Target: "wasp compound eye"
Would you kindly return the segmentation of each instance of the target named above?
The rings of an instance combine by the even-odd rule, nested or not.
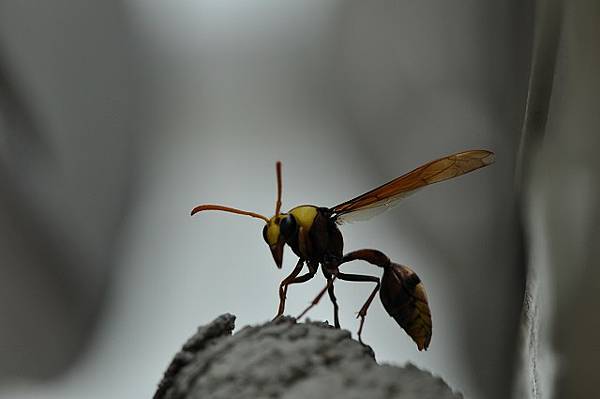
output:
[[[296,220],[294,216],[290,214],[289,214],[280,220],[280,230],[282,235],[286,238],[290,237],[296,232],[297,226]]]
[[[263,228],[262,233],[264,241],[268,243],[268,238],[267,234],[268,230],[268,224],[266,224]]]

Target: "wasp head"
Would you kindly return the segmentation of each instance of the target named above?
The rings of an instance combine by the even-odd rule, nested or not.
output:
[[[280,212],[281,208],[282,186],[281,167],[281,162],[276,162],[277,192],[275,211],[275,215],[269,219],[265,216],[257,213],[221,205],[205,204],[196,206],[191,212],[191,216],[202,211],[220,211],[243,215],[264,220],[266,224],[263,229],[263,237],[265,241],[269,246],[275,262],[278,268],[282,268],[283,251],[285,243],[290,239],[297,230],[297,224],[295,218],[289,214],[283,214]]]
[[[263,237],[270,249],[274,260],[278,268],[282,268],[283,250],[286,243],[294,234],[297,230],[297,223],[293,215],[289,214],[279,214],[272,217],[263,228]]]

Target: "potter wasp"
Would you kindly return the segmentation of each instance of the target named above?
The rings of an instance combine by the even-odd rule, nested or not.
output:
[[[314,277],[319,268],[328,282],[298,318],[304,316],[327,292],[333,304],[335,327],[339,328],[338,306],[334,291],[334,281],[339,280],[357,282],[372,282],[375,286],[356,316],[361,319],[357,335],[360,341],[367,310],[378,292],[384,308],[415,342],[419,350],[427,349],[431,340],[432,328],[431,315],[424,287],[419,277],[410,268],[393,262],[383,253],[374,249],[364,249],[343,254],[343,238],[338,225],[353,219],[368,217],[388,209],[404,198],[425,186],[453,178],[494,163],[494,153],[484,150],[471,150],[447,156],[427,163],[389,182],[350,200],[330,208],[311,205],[296,206],[287,212],[281,212],[282,183],[281,162],[276,162],[277,192],[275,212],[271,218],[256,213],[220,205],[201,204],[192,210],[192,215],[202,211],[224,211],[264,220],[263,237],[269,247],[277,267],[282,268],[283,249],[286,243],[299,258],[295,268],[279,285],[279,304],[276,318],[284,314],[286,297],[289,285],[306,282]],[[384,269],[382,277],[345,273],[340,270],[344,264],[356,260],[362,260]],[[307,271],[300,275],[306,264]]]

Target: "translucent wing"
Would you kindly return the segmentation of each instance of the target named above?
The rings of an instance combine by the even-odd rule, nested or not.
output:
[[[464,174],[488,165],[495,161],[494,153],[486,150],[471,150],[444,157],[421,166],[414,170],[364,194],[331,208],[335,220],[339,224],[350,221],[367,219],[388,209],[395,205],[402,199],[412,194],[417,190],[427,185],[450,179]]]
[[[369,220],[374,217],[394,207],[400,203],[402,199],[405,199],[420,190],[417,189],[391,197],[376,204],[342,214],[336,217],[335,222],[339,225]]]

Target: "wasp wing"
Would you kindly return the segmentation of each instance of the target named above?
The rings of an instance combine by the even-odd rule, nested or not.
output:
[[[370,220],[374,217],[392,208],[402,202],[402,200],[416,193],[420,189],[416,189],[408,192],[393,196],[377,203],[354,210],[339,214],[335,216],[335,222],[339,225]]]
[[[331,208],[334,220],[339,224],[350,221],[367,219],[388,209],[395,205],[402,199],[412,194],[424,186],[453,178],[491,164],[495,161],[494,153],[486,150],[471,150],[453,154],[425,164],[406,174],[355,198]]]

